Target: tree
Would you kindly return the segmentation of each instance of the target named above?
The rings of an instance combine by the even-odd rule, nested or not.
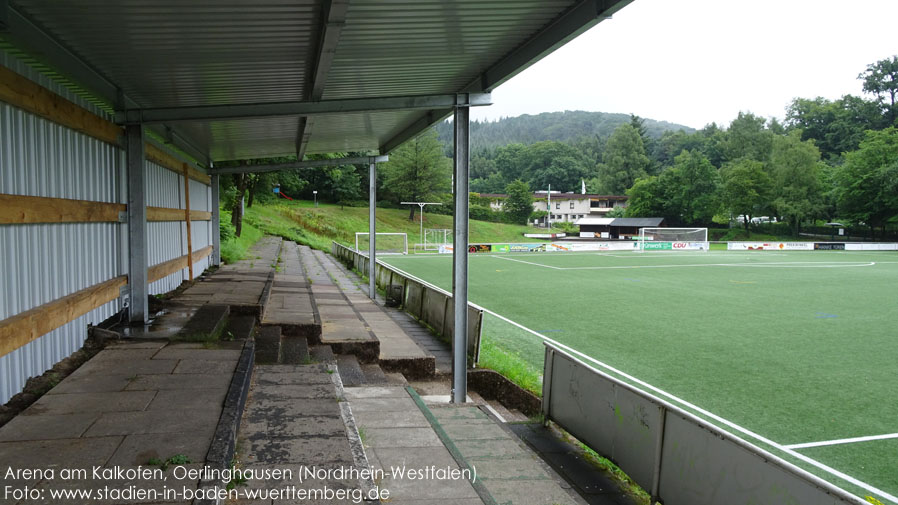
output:
[[[674,167],[661,175],[661,182],[669,199],[668,206],[670,215],[663,215],[676,223],[686,225],[708,225],[718,209],[718,195],[719,177],[718,172],[704,155],[696,151],[684,151],[676,157]]]
[[[821,97],[813,99],[795,98],[787,108],[786,125],[788,130],[801,130],[801,140],[813,140],[825,159],[835,162],[840,159],[843,153],[855,150],[863,139],[865,130],[880,129],[882,121],[881,112],[875,103],[850,95],[846,95],[834,102]]]
[[[667,213],[666,203],[667,201],[663,186],[659,176],[648,176],[639,179],[626,191],[629,197],[626,212],[626,217],[664,217]]]
[[[896,95],[898,95],[898,56],[894,56],[869,65],[865,71],[857,77],[863,81],[863,88],[865,92],[876,95],[885,110],[885,115],[888,120],[888,125],[895,125],[898,118],[898,109],[896,109]]]
[[[527,224],[529,218],[533,211],[533,194],[528,184],[519,179],[512,182],[506,186],[505,191],[508,196],[504,205],[504,211],[508,217],[510,222],[521,224]]]
[[[384,191],[396,203],[403,201],[423,201],[440,192],[448,191],[450,184],[450,160],[444,156],[435,131],[431,129],[419,136],[405,143],[390,154],[390,161],[382,165]],[[410,209],[409,220],[413,221],[417,206],[411,205]]]
[[[880,131],[868,131],[858,150],[846,154],[844,164],[836,170],[834,176],[839,214],[857,223],[863,223],[869,226],[872,232],[877,226],[884,230],[886,222],[898,215],[898,129],[893,127]]]
[[[622,194],[633,185],[636,180],[647,175],[647,169],[651,160],[646,156],[643,143],[637,130],[629,124],[624,124],[617,128],[609,139],[603,154],[603,163],[598,165],[598,174],[601,192],[614,195]]]
[[[769,159],[774,134],[765,127],[766,120],[753,114],[740,112],[730,125],[723,138],[720,147],[725,161],[733,161],[742,158],[765,162]]]
[[[589,168],[582,154],[570,145],[552,141],[543,141],[527,146],[522,153],[521,161],[523,165],[523,178],[532,188],[545,189],[550,185],[558,190],[567,191],[579,189],[581,180],[589,176]]]
[[[798,131],[793,131],[789,135],[775,137],[771,156],[770,169],[773,186],[772,199],[777,215],[784,218],[790,225],[795,236],[799,235],[801,222],[817,216],[824,209],[819,185],[820,151],[810,142],[802,142]]]
[[[760,215],[769,199],[771,184],[770,178],[764,169],[764,163],[747,158],[743,158],[725,165],[720,169],[721,183],[721,196],[723,207],[733,215],[743,215],[746,230],[748,231],[751,217]]]

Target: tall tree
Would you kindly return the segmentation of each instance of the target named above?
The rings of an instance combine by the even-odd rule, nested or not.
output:
[[[719,177],[718,172],[704,155],[697,151],[684,151],[676,157],[674,167],[661,175],[661,179],[669,199],[668,204],[673,215],[669,216],[674,222],[685,225],[708,225],[718,210],[718,195]]]
[[[435,131],[431,129],[402,145],[391,154],[390,161],[382,165],[385,192],[392,196],[395,204],[404,201],[423,201],[440,192],[449,190],[451,181],[450,170],[450,160],[444,155]],[[412,205],[410,209],[409,220],[414,220],[416,206]]]
[[[823,205],[819,183],[820,151],[810,142],[802,142],[798,131],[793,131],[788,135],[775,137],[771,154],[770,169],[773,186],[772,196],[777,215],[784,218],[790,224],[794,235],[798,235],[802,221],[815,217],[823,211]]]
[[[787,106],[786,125],[789,130],[801,130],[801,140],[814,140],[823,157],[831,162],[837,162],[843,153],[856,150],[867,129],[880,129],[882,121],[881,113],[877,104],[851,95],[846,95],[834,101],[819,97],[812,99],[796,98]]]
[[[668,200],[665,193],[665,189],[659,176],[649,176],[638,179],[626,192],[629,197],[626,212],[626,217],[666,217],[668,214],[667,204]]]
[[[509,218],[510,222],[521,224],[526,224],[530,216],[533,212],[533,194],[528,184],[518,179],[507,185],[505,191],[508,196],[504,205],[504,211]]]
[[[771,182],[762,162],[745,158],[724,165],[720,170],[721,182],[721,196],[723,205],[733,216],[740,215],[745,216],[744,223],[748,232],[751,218],[763,212],[768,202],[771,188]]]
[[[521,161],[524,165],[523,178],[532,188],[545,189],[551,184],[553,188],[563,191],[573,191],[579,189],[581,180],[591,176],[585,157],[573,147],[567,144],[553,141],[543,141],[527,146],[523,151]]]
[[[884,114],[888,120],[888,125],[896,126],[896,120],[898,120],[898,108],[896,108],[896,96],[898,96],[898,56],[893,56],[867,66],[867,69],[857,77],[863,81],[863,91],[877,96],[884,109]]]
[[[878,226],[884,231],[885,223],[898,215],[898,129],[892,127],[881,131],[869,131],[857,150],[847,154],[844,163],[834,174],[837,186],[836,190],[840,215],[858,223],[864,223],[873,230]]]
[[[774,134],[765,127],[766,120],[750,113],[739,112],[737,118],[732,121],[723,138],[720,146],[725,161],[734,161],[741,158],[745,158],[765,162],[769,159]]]
[[[598,176],[602,192],[614,195],[624,194],[634,183],[638,179],[646,176],[650,161],[646,154],[642,140],[635,128],[629,124],[624,124],[617,128],[608,141],[603,156],[603,163],[598,165]]]

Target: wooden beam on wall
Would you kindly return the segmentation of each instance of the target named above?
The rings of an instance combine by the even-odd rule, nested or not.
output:
[[[119,222],[119,214],[127,209],[125,204],[33,196],[0,194],[0,224],[66,223],[87,222]],[[183,219],[183,210],[180,217]]]
[[[120,138],[123,133],[122,128],[110,121],[104,119],[5,67],[0,66],[0,100],[61,125],[114,145],[120,145]]]
[[[179,174],[183,174],[183,164],[185,163],[157,146],[148,142],[145,146],[146,154],[147,159],[162,166],[167,169]],[[211,185],[211,177],[205,174],[193,167],[188,166],[188,173],[190,178],[206,185]]]
[[[157,207],[147,207],[147,222],[153,222],[176,221],[186,221],[185,209],[180,209]],[[211,212],[190,210],[190,221],[211,221]]]
[[[109,121],[49,90],[6,67],[0,66],[0,101],[4,102],[63,126],[70,128],[107,143],[121,147],[124,130],[113,122]],[[182,161],[164,150],[148,142],[145,147],[147,159],[177,173],[182,173]],[[190,171],[190,178],[207,185],[211,184],[210,176],[191,166]]]
[[[79,291],[0,321],[0,356],[5,355],[103,305],[118,298],[120,294],[120,287],[127,285],[127,276],[123,275]]]
[[[185,205],[185,217],[187,245],[187,252],[193,252],[192,241],[191,221],[190,210],[190,193],[189,170],[188,164],[184,163],[183,166],[184,175]],[[189,280],[193,282],[194,276],[194,266],[192,256],[192,254],[188,254],[187,259],[189,274]]]
[[[188,255],[182,256],[153,266],[148,269],[148,282],[155,282],[183,269],[188,267]],[[208,246],[192,253],[192,258],[193,262],[198,262],[212,253],[212,246]]]

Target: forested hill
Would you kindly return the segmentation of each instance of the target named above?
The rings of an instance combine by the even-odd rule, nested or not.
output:
[[[505,145],[515,143],[529,144],[547,140],[572,144],[585,137],[607,138],[622,124],[630,123],[631,118],[629,114],[577,111],[543,113],[536,115],[524,115],[488,122],[471,121],[471,144],[473,149],[487,149],[492,150]],[[649,137],[658,138],[666,131],[682,130],[686,133],[694,133],[694,129],[686,126],[644,118],[643,124]],[[452,145],[453,132],[451,122],[443,122],[435,126],[440,140],[444,145]]]

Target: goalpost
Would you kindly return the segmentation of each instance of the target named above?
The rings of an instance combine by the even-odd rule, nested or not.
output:
[[[708,251],[710,247],[707,237],[708,228],[676,228],[654,227],[640,228],[637,251],[656,250],[695,250]]]
[[[387,233],[377,232],[375,236],[375,253],[384,255],[395,254],[408,254],[408,242],[406,233]],[[355,250],[360,253],[367,254],[369,250],[370,236],[369,232],[355,232]]]
[[[439,250],[440,245],[446,245],[451,243],[452,234],[450,229],[426,229],[424,233],[424,239],[423,248],[425,251],[432,250]]]

